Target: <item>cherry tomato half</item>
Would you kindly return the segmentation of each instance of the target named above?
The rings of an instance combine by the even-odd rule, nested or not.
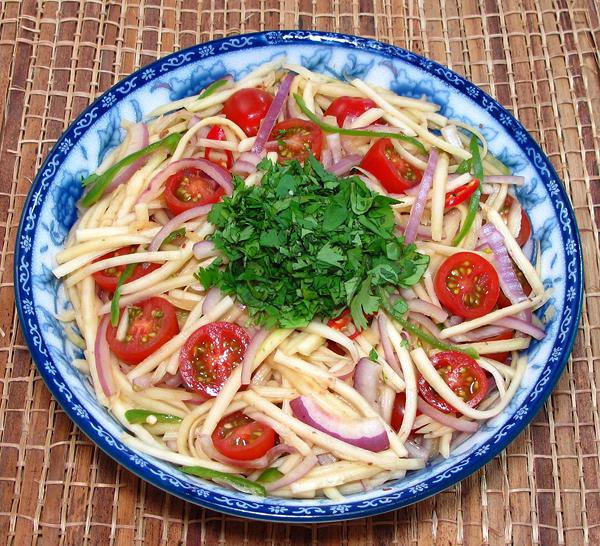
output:
[[[383,138],[376,141],[371,147],[361,161],[360,166],[377,178],[382,185],[388,192],[396,194],[402,193],[407,189],[415,185],[421,181],[423,172],[417,169],[404,160],[396,151],[390,139],[388,138]]]
[[[328,321],[327,325],[332,328],[340,331],[346,335],[351,339],[354,339],[360,335],[360,331],[357,329],[352,320],[351,314],[349,309],[345,309],[337,318],[332,319]]]
[[[483,342],[494,341],[500,341],[513,339],[514,331],[509,331],[498,335],[484,339]],[[506,362],[509,356],[509,352],[507,351],[505,352],[494,353],[482,355],[487,358],[495,360],[502,363]]]
[[[152,297],[127,308],[129,319],[125,337],[122,341],[116,338],[117,328],[109,324],[106,336],[110,348],[115,355],[127,364],[137,364],[141,362],[173,337],[178,334],[179,330],[175,307],[164,298]]]
[[[339,127],[343,127],[346,117],[349,116],[358,117],[368,110],[377,106],[375,102],[370,99],[356,97],[342,96],[335,99],[328,107],[324,114],[326,116],[335,116]]]
[[[491,311],[497,303],[500,290],[498,276],[494,268],[486,259],[472,252],[460,252],[447,258],[439,267],[434,280],[435,291],[441,303],[452,313],[466,319],[472,319],[483,316]]]
[[[474,359],[463,353],[455,351],[445,351],[434,354],[431,360],[434,366],[452,391],[471,407],[475,407],[483,400],[489,389],[489,382],[485,372]],[[444,413],[450,413],[458,411],[435,392],[423,376],[419,375],[417,383],[419,394],[429,405]]]
[[[404,418],[405,413],[406,397],[406,393],[403,391],[396,394],[392,410],[391,425],[394,430],[398,432],[402,425]],[[416,416],[419,416],[421,413],[417,408]]]
[[[172,213],[176,215],[195,207],[212,203],[216,203],[224,193],[224,189],[220,186],[206,177],[200,169],[192,168],[185,168],[170,176],[166,181],[164,193],[163,193],[167,206]]]
[[[472,179],[471,181],[464,185],[451,192],[447,192],[445,199],[445,207],[448,208],[454,207],[471,197],[471,196],[480,185],[480,181],[477,179]]]
[[[323,135],[321,129],[315,124],[310,121],[294,118],[283,121],[275,125],[270,136],[270,141],[276,143],[276,148],[273,148],[279,153],[279,163],[291,160],[296,160],[302,162],[309,157],[309,150],[318,159],[320,160],[323,143]]]
[[[217,425],[211,437],[214,446],[217,450],[228,458],[245,461],[262,457],[275,445],[276,435],[273,429],[267,425],[255,421],[240,411],[238,411],[223,418]]]
[[[233,162],[233,153],[229,150],[214,150],[211,148],[206,148],[204,156],[207,159],[221,166],[226,169],[231,169]],[[226,135],[223,127],[219,125],[216,125],[211,128],[206,137],[206,138],[211,140],[222,141],[226,140]]]
[[[267,92],[261,89],[255,88],[245,88],[237,91],[224,102],[223,112],[226,117],[235,123],[245,132],[247,136],[254,136],[257,134],[260,124],[266,115],[274,98]]]
[[[184,384],[188,390],[201,393],[211,397],[217,396],[232,370],[240,364],[243,358],[249,342],[249,337],[245,330],[235,324],[227,322],[215,322],[203,326],[190,335],[180,351],[179,368]]]
[[[520,247],[522,246],[528,241],[531,236],[532,230],[531,223],[528,214],[522,206],[521,209],[521,219],[520,230],[516,238],[515,238]],[[512,205],[515,200],[511,195],[507,195],[500,213],[505,222],[507,221],[509,212]]]
[[[122,265],[109,268],[93,273],[93,278],[98,286],[108,292],[114,292],[118,283],[119,278],[127,266]],[[133,272],[126,283],[128,283],[138,279],[159,268],[159,263],[139,263],[134,267]],[[126,255],[136,252],[136,246],[128,246],[108,253],[94,260],[94,262],[102,261],[113,257]]]

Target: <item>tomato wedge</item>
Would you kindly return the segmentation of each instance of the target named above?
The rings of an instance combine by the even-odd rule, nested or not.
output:
[[[160,297],[152,297],[127,308],[128,318],[128,325],[125,337],[122,341],[116,338],[117,328],[109,324],[106,336],[107,341],[112,352],[125,363],[134,365],[139,363],[149,356],[179,332],[176,311],[173,305],[165,299]]]
[[[445,208],[449,208],[454,207],[468,199],[480,185],[480,181],[477,179],[472,179],[471,181],[464,185],[451,192],[447,192],[445,199]]]
[[[397,393],[395,398],[394,403],[392,410],[391,425],[394,430],[398,432],[402,425],[404,419],[406,402],[406,393],[404,392]],[[417,408],[416,416],[420,415],[421,413]]]
[[[472,319],[483,316],[491,311],[497,303],[500,290],[498,276],[493,266],[485,259],[477,254],[470,252],[460,252],[447,258],[439,267],[434,280],[435,291],[441,303],[452,313],[466,319]]]
[[[327,325],[332,328],[340,331],[346,335],[351,339],[354,339],[360,335],[360,331],[357,329],[352,320],[351,314],[349,309],[345,309],[337,318],[332,319],[328,321]]]
[[[521,223],[519,232],[515,238],[520,247],[522,246],[528,241],[531,236],[532,230],[531,222],[529,216],[523,207],[521,207]],[[507,195],[500,213],[506,223],[510,209],[515,200],[511,195]]]
[[[93,273],[93,277],[97,285],[106,291],[111,293],[115,291],[119,278],[127,266],[122,265],[109,268]],[[124,282],[128,283],[138,279],[159,268],[161,264],[153,263],[146,262],[135,265],[132,275]],[[128,246],[108,253],[94,260],[94,262],[102,261],[113,257],[136,253],[136,246]]]
[[[431,358],[433,365],[453,392],[458,396],[468,405],[474,408],[482,401],[489,389],[489,381],[485,372],[474,359],[463,353],[455,351],[445,351],[434,354]],[[419,375],[417,382],[419,394],[429,405],[444,413],[452,413],[458,411],[436,393],[423,376]]]
[[[368,110],[377,106],[375,102],[370,99],[356,97],[342,96],[337,98],[332,102],[324,113],[325,116],[335,116],[339,127],[343,127],[346,116],[358,117]]]
[[[262,89],[256,88],[245,88],[237,91],[224,102],[223,112],[226,117],[235,123],[245,132],[247,136],[254,136],[257,134],[260,124],[266,115],[273,100],[273,98],[269,93]]]
[[[495,360],[502,363],[506,362],[510,354],[507,350],[506,352],[493,353],[482,355],[487,358]],[[514,335],[514,331],[509,331],[498,335],[481,340],[485,342],[492,341],[497,341],[508,340],[512,339]]]
[[[200,169],[192,168],[185,168],[175,173],[168,178],[165,184],[164,196],[167,206],[172,213],[176,215],[195,207],[208,204],[215,203],[219,200],[224,193],[224,189],[213,181],[207,178]]]
[[[384,188],[390,193],[399,194],[420,182],[424,173],[411,165],[398,154],[389,138],[383,138],[376,141],[368,151],[360,163],[360,167],[367,171],[377,178]]]
[[[214,150],[211,148],[207,148],[206,147],[204,157],[228,170],[233,166],[233,153],[229,150]],[[219,125],[216,125],[211,128],[206,137],[207,139],[219,141],[226,141],[226,135],[223,127]]]
[[[291,160],[304,161],[309,157],[309,150],[318,159],[320,159],[323,145],[323,135],[321,129],[315,124],[310,121],[294,118],[283,121],[275,125],[270,136],[270,140],[269,149],[274,149],[279,153],[279,163]],[[273,141],[277,144],[273,148]]]
[[[241,363],[249,342],[249,337],[246,331],[235,324],[227,322],[214,322],[201,327],[191,334],[180,351],[179,368],[183,381],[187,389],[211,397],[217,396],[232,370]]]
[[[259,458],[266,454],[275,445],[276,435],[273,429],[267,425],[253,420],[242,412],[238,411],[223,418],[217,425],[211,437],[214,447],[221,453],[227,457],[236,460],[245,461]]]

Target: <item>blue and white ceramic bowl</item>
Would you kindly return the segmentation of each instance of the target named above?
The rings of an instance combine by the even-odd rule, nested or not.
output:
[[[56,399],[80,428],[107,454],[145,480],[181,498],[226,513],[258,519],[294,521],[330,521],[374,515],[410,504],[443,490],[474,472],[507,446],[541,408],[563,370],[574,340],[581,308],[583,286],[581,249],[575,218],[563,186],[547,158],[519,122],[492,98],[451,70],[416,54],[373,40],[339,34],[304,31],[276,31],[225,38],[172,54],[143,68],[116,84],[83,112],[58,141],[33,183],[24,209],[17,238],[15,270],[17,305],[23,331],[39,372]],[[546,324],[547,337],[529,348],[530,362],[522,385],[504,412],[486,424],[447,459],[436,460],[422,470],[370,492],[354,495],[341,504],[327,499],[308,500],[264,499],[228,490],[181,473],[173,466],[127,448],[119,439],[123,429],[96,400],[87,378],[70,365],[71,360],[83,356],[66,338],[55,314],[70,307],[62,285],[51,273],[55,258],[76,218],[76,203],[82,192],[80,182],[124,136],[119,123],[124,118],[137,122],[157,106],[195,93],[210,82],[228,73],[240,78],[259,65],[284,55],[294,62],[339,78],[357,77],[378,82],[405,96],[425,97],[440,105],[443,115],[481,126],[492,152],[528,183],[516,193],[532,219],[534,237],[541,242],[543,282],[554,290],[550,301],[536,313]]]

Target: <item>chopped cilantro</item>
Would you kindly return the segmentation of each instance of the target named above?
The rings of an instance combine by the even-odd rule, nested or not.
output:
[[[375,349],[371,349],[371,350],[368,357],[371,361],[376,362],[378,361],[378,354]]]
[[[371,192],[359,177],[340,178],[326,171],[313,156],[302,165],[294,160],[280,166],[264,159],[258,167],[265,172],[260,186],[247,187],[240,178],[234,178],[234,192],[213,206],[207,218],[217,228],[211,239],[222,256],[209,266],[198,271],[197,277],[205,289],[215,285],[225,294],[237,297],[246,307],[253,322],[268,327],[296,328],[305,326],[314,318],[326,319],[339,316],[346,307],[350,309],[354,324],[360,330],[368,326],[365,316],[377,312],[397,288],[410,286],[418,282],[427,267],[429,258],[417,252],[414,244],[406,245],[396,234],[392,206],[397,200]],[[393,305],[394,314],[401,315],[407,311],[406,303],[399,298]]]

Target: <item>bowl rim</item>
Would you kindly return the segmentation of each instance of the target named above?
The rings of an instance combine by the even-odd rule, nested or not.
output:
[[[580,234],[573,209],[564,185],[547,157],[530,134],[512,114],[478,87],[445,66],[402,48],[367,38],[332,32],[293,30],[281,30],[242,34],[197,44],[162,57],[122,78],[87,106],[59,137],[37,172],[23,206],[14,246],[14,281],[15,303],[22,330],[33,360],[44,382],[65,412],[83,433],[110,457],[142,479],[169,493],[201,506],[232,515],[268,521],[299,522],[341,521],[380,514],[418,502],[450,487],[478,470],[507,447],[520,432],[531,422],[551,393],[566,365],[575,341],[583,303],[583,263]],[[373,499],[361,502],[351,500],[323,505],[304,503],[307,508],[293,513],[288,509],[269,512],[266,503],[241,493],[231,492],[228,497],[206,488],[199,481],[193,489],[207,490],[208,496],[200,497],[184,490],[175,490],[176,485],[144,470],[152,461],[138,467],[127,454],[130,450],[117,439],[118,446],[110,434],[94,429],[90,421],[78,414],[71,405],[72,394],[56,384],[48,371],[40,362],[53,359],[43,350],[45,344],[42,335],[28,328],[23,305],[24,296],[27,292],[27,282],[31,283],[31,249],[28,253],[20,244],[25,229],[36,230],[37,223],[31,209],[33,199],[39,200],[33,207],[44,202],[42,192],[50,186],[52,176],[68,153],[61,158],[60,145],[70,138],[78,140],[99,115],[95,111],[108,94],[122,93],[122,100],[136,87],[135,80],[146,70],[162,74],[213,55],[217,59],[221,53],[258,47],[272,47],[291,43],[320,45],[362,50],[409,63],[427,73],[427,78],[436,78],[477,103],[505,127],[522,131],[524,140],[517,144],[535,167],[543,186],[547,187],[547,179],[558,181],[555,193],[559,206],[552,204],[556,215],[567,226],[576,246],[568,272],[574,274],[575,297],[571,303],[563,302],[573,315],[566,328],[559,356],[552,365],[546,364],[537,385],[536,395],[525,414],[512,424],[514,413],[499,432],[501,440],[470,462],[471,457],[443,474],[438,482],[423,490],[415,490],[406,495],[381,495]],[[346,510],[326,510],[336,506],[347,506]],[[104,109],[103,114],[112,109],[116,103]],[[192,60],[193,55],[200,52],[200,58]],[[489,440],[478,447],[489,445]],[[540,171],[547,173],[545,178]]]

